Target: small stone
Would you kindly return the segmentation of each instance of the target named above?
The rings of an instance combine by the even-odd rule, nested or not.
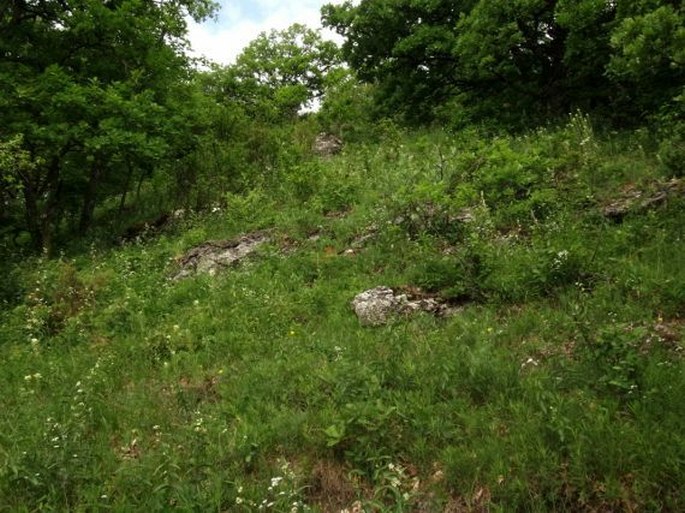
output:
[[[476,218],[475,214],[474,209],[470,208],[464,208],[459,212],[455,218],[456,221],[463,223],[469,223],[473,222]]]
[[[320,133],[316,138],[313,145],[312,150],[315,155],[323,157],[330,157],[339,153],[342,149],[343,144],[342,140],[332,134]]]

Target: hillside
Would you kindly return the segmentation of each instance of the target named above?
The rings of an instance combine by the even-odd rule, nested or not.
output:
[[[207,212],[179,211],[159,230],[143,230],[128,242],[110,246],[95,239],[89,250],[74,248],[53,259],[29,257],[6,269],[0,327],[0,511],[268,511],[287,512],[684,511],[685,507],[685,364],[682,359],[685,328],[685,188],[681,165],[658,158],[658,144],[644,131],[596,134],[587,118],[576,114],[565,125],[518,136],[489,136],[476,132],[407,132],[386,125],[377,142],[348,144],[340,155],[327,159],[314,156],[274,170],[271,181],[244,194],[228,193]],[[385,314],[373,326],[359,320],[350,304],[358,294],[384,285],[396,295],[441,306],[428,312]],[[240,260],[198,265],[199,247],[209,240],[223,251],[241,248]],[[195,263],[179,276],[180,263]]]

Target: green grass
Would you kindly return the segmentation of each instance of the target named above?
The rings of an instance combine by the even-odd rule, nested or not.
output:
[[[257,511],[341,511],[359,500],[366,511],[680,511],[685,509],[685,376],[682,359],[685,265],[682,248],[685,204],[678,196],[655,210],[628,215],[621,224],[603,219],[600,207],[628,182],[646,185],[662,178],[657,158],[636,142],[642,135],[595,136],[586,119],[575,117],[567,127],[514,138],[480,139],[474,134],[391,134],[383,145],[354,146],[332,161],[311,161],[281,171],[281,181],[243,196],[229,195],[221,211],[191,218],[146,243],[76,253],[55,260],[29,259],[7,270],[12,290],[0,316],[0,407],[0,511]],[[358,292],[380,285],[418,285],[464,302],[464,311],[446,320],[418,314],[375,329],[360,326],[348,303]],[[170,281],[175,259],[195,243],[270,228],[273,240],[247,261],[219,276]],[[360,236],[374,233],[354,255],[343,254]],[[454,220],[467,207],[474,216],[469,224]]]

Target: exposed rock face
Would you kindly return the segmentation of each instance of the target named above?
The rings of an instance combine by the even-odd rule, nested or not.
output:
[[[412,299],[405,293],[397,293],[391,288],[384,286],[380,286],[358,294],[354,299],[351,304],[362,325],[367,326],[379,326],[387,323],[391,317],[398,315],[407,315],[419,312],[425,312],[440,316],[446,316],[454,313],[458,310],[449,306],[443,300],[432,297],[427,297]]]
[[[269,240],[267,234],[256,232],[236,239],[225,241],[209,241],[191,249],[178,259],[180,269],[173,279],[178,280],[198,274],[204,273],[214,275],[221,270],[235,264],[253,252],[261,245]]]
[[[342,140],[332,134],[320,133],[315,139],[312,150],[314,154],[323,157],[329,157],[338,154],[342,149],[343,144]]]
[[[655,190],[649,191],[641,191],[634,188],[629,188],[625,190],[623,196],[610,203],[603,208],[603,215],[608,218],[620,222],[629,212],[638,212],[650,209],[658,206],[664,203],[671,197],[685,194],[685,181],[675,178],[667,182],[657,184]]]

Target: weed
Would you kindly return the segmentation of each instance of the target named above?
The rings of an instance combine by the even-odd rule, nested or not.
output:
[[[309,125],[296,135],[296,147],[282,147],[284,133],[264,133],[227,150],[253,152],[259,164],[224,180],[202,182],[203,193],[212,193],[217,211],[188,212],[175,228],[151,240],[109,248],[94,243],[58,260],[30,259],[13,265],[0,317],[0,407],[0,497],[6,510],[285,511],[678,511],[683,510],[685,387],[682,358],[684,269],[682,255],[683,203],[679,197],[624,217],[620,224],[606,221],[601,206],[626,192],[647,189],[663,171],[649,133],[600,134],[585,116],[575,114],[566,126],[513,137],[485,137],[476,131],[407,133],[387,122],[376,136],[385,143],[351,145],[331,160],[315,161],[308,154]],[[350,297],[378,285],[428,291],[461,303],[452,317],[406,316],[374,329],[361,327],[349,306]],[[249,262],[216,274],[171,281],[174,259],[194,245],[268,228],[275,235]]]

